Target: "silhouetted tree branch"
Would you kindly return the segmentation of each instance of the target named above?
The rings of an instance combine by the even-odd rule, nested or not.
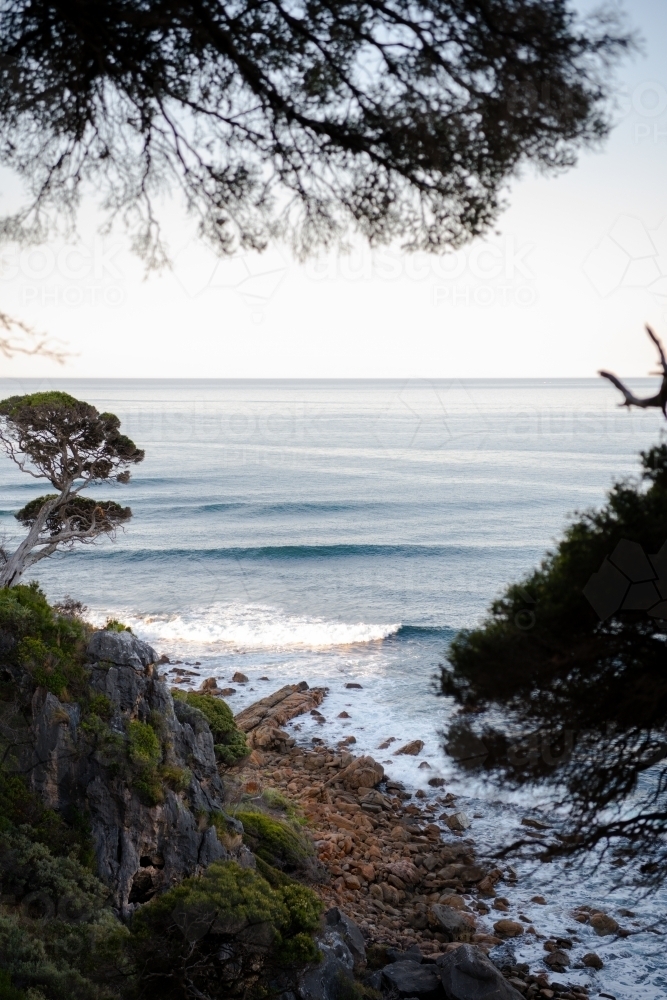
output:
[[[10,359],[19,354],[45,357],[63,365],[69,353],[56,342],[46,336],[38,334],[27,324],[10,316],[4,312],[0,311],[0,329],[6,332],[0,334],[0,352],[6,358]]]
[[[660,360],[660,370],[657,374],[662,374],[662,380],[659,392],[651,397],[641,398],[637,397],[613,374],[603,370],[599,370],[599,375],[609,380],[620,390],[624,397],[624,402],[618,405],[629,407],[636,406],[642,408],[659,407],[667,418],[667,361],[661,341],[647,323],[646,328],[647,333],[658,349]]]
[[[502,207],[502,190],[523,163],[554,171],[574,164],[578,149],[598,143],[610,129],[609,71],[633,42],[609,11],[580,22],[566,0],[300,0],[225,5],[215,0],[111,0],[74,4],[60,0],[2,0],[0,51],[0,161],[19,172],[31,191],[30,203],[1,226],[5,236],[44,238],[53,225],[53,210],[72,220],[84,186],[93,187],[112,219],[120,216],[132,231],[135,248],[156,264],[163,258],[154,201],[158,192],[179,187],[206,240],[225,253],[237,246],[262,248],[270,238],[289,236],[300,254],[333,242],[353,228],[375,244],[401,239],[406,247],[443,251],[487,230]]]

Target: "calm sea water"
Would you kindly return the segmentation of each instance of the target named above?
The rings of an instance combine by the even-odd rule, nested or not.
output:
[[[49,383],[1,379],[1,397],[55,386],[119,415],[124,429],[147,453],[128,486],[101,489],[97,495],[131,504],[135,517],[117,539],[48,560],[33,573],[53,600],[68,595],[85,602],[94,621],[119,616],[170,658],[183,660],[199,675],[228,681],[238,669],[251,679],[228,699],[235,710],[285,682],[299,680],[328,686],[324,726],[309,717],[293,724],[296,738],[334,740],[353,733],[359,749],[375,753],[392,775],[427,789],[426,778],[440,772],[475,817],[471,831],[483,849],[507,837],[537,800],[470,783],[443,754],[441,735],[450,708],[434,695],[433,676],[456,630],[476,623],[502,587],[533,567],[576,510],[599,504],[614,479],[637,473],[637,453],[659,439],[661,416],[618,410],[615,391],[601,380],[479,381],[53,381]],[[631,890],[616,889],[604,868],[575,878],[549,865],[534,872],[524,867],[512,903],[545,933],[566,934],[572,905],[632,906],[640,928],[664,915],[665,899],[638,900]],[[645,932],[621,942],[597,939],[574,923],[579,940],[572,955],[596,949],[606,963],[600,974],[574,969],[565,977],[625,999],[667,997],[666,962],[657,936]],[[4,459],[0,464],[0,523],[6,536],[17,534],[13,512],[43,490]],[[420,758],[382,757],[377,744],[389,737],[426,741]],[[539,941],[517,945],[517,956],[533,962],[543,954]],[[547,908],[528,902],[538,890],[549,898]],[[649,392],[653,380],[632,382],[639,392]],[[345,707],[350,720],[336,718]],[[345,688],[353,680],[362,690]]]

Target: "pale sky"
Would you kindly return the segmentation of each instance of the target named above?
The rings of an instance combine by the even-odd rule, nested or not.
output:
[[[1,308],[66,342],[74,356],[61,368],[42,359],[2,360],[3,376],[272,378],[365,377],[463,378],[470,377],[591,377],[602,366],[627,376],[645,375],[654,365],[654,354],[642,328],[649,321],[667,341],[667,6],[664,0],[632,0],[629,18],[644,38],[644,52],[621,68],[618,123],[601,152],[582,155],[578,166],[557,178],[536,177],[530,170],[510,187],[510,208],[500,217],[496,234],[445,257],[368,250],[299,264],[282,248],[220,261],[198,244],[185,217],[172,205],[168,211],[174,264],[172,271],[146,277],[121,234],[103,240],[96,235],[93,208],[84,205],[78,246],[51,245],[20,252],[10,245],[0,249]],[[1,175],[0,196],[3,213],[18,204],[18,188],[12,177]]]

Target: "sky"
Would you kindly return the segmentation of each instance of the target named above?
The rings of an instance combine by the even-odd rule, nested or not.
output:
[[[2,359],[0,371],[5,377],[308,378],[507,378],[592,377],[602,367],[624,376],[643,376],[655,367],[655,355],[642,326],[648,321],[667,342],[667,4],[663,0],[635,0],[625,9],[643,41],[643,51],[625,63],[618,74],[618,109],[615,128],[601,150],[582,154],[576,167],[553,179],[527,170],[509,189],[509,206],[490,235],[453,254],[439,256],[368,250],[359,243],[352,253],[296,262],[285,247],[274,246],[263,254],[241,254],[220,261],[198,242],[186,217],[169,206],[173,268],[147,276],[120,233],[102,239],[92,203],[82,206],[78,243],[29,248],[0,247],[0,307],[67,345],[70,356],[63,368],[40,358]],[[0,212],[11,211],[21,194],[15,178],[0,174]]]

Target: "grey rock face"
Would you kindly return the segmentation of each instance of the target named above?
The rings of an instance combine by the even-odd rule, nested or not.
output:
[[[103,630],[94,633],[88,643],[87,652],[89,659],[93,661],[105,661],[122,666],[131,666],[140,671],[145,667],[157,661],[158,657],[154,649],[146,643],[138,639],[129,631],[117,632]]]
[[[443,956],[437,963],[440,970],[443,989],[447,1000],[521,1000],[521,994],[508,983],[499,971],[479,948],[466,944]]]
[[[113,709],[109,725],[111,736],[124,734],[131,720],[158,722],[163,750],[163,762],[190,775],[189,786],[182,792],[164,786],[164,800],[153,807],[144,803],[134,789],[108,766],[114,762],[104,745],[81,728],[79,705],[60,702],[54,695],[38,688],[33,698],[30,740],[23,756],[23,769],[47,806],[61,812],[71,805],[86,811],[90,819],[99,876],[110,886],[114,905],[124,917],[157,892],[206,867],[210,862],[231,857],[244,866],[254,865],[253,855],[243,846],[230,853],[219,840],[214,827],[200,824],[202,813],[224,812],[225,791],[216,766],[212,735],[201,713],[173,700],[169,690],[156,674],[154,650],[128,633],[95,632],[88,648],[89,656],[97,651],[101,659],[90,664],[90,686],[108,698]]]
[[[400,996],[405,997],[436,996],[440,991],[440,974],[436,966],[432,964],[422,964],[416,961],[402,960],[386,966],[382,971],[383,982],[390,988],[398,992]]]
[[[337,907],[333,907],[324,914],[325,925],[336,931],[349,949],[353,957],[355,971],[362,969],[366,963],[365,942],[361,931],[357,924]]]
[[[338,931],[325,923],[325,931],[315,940],[322,954],[322,961],[316,966],[307,970],[300,978],[298,986],[299,1000],[338,1000],[346,981],[353,982],[354,957]]]

